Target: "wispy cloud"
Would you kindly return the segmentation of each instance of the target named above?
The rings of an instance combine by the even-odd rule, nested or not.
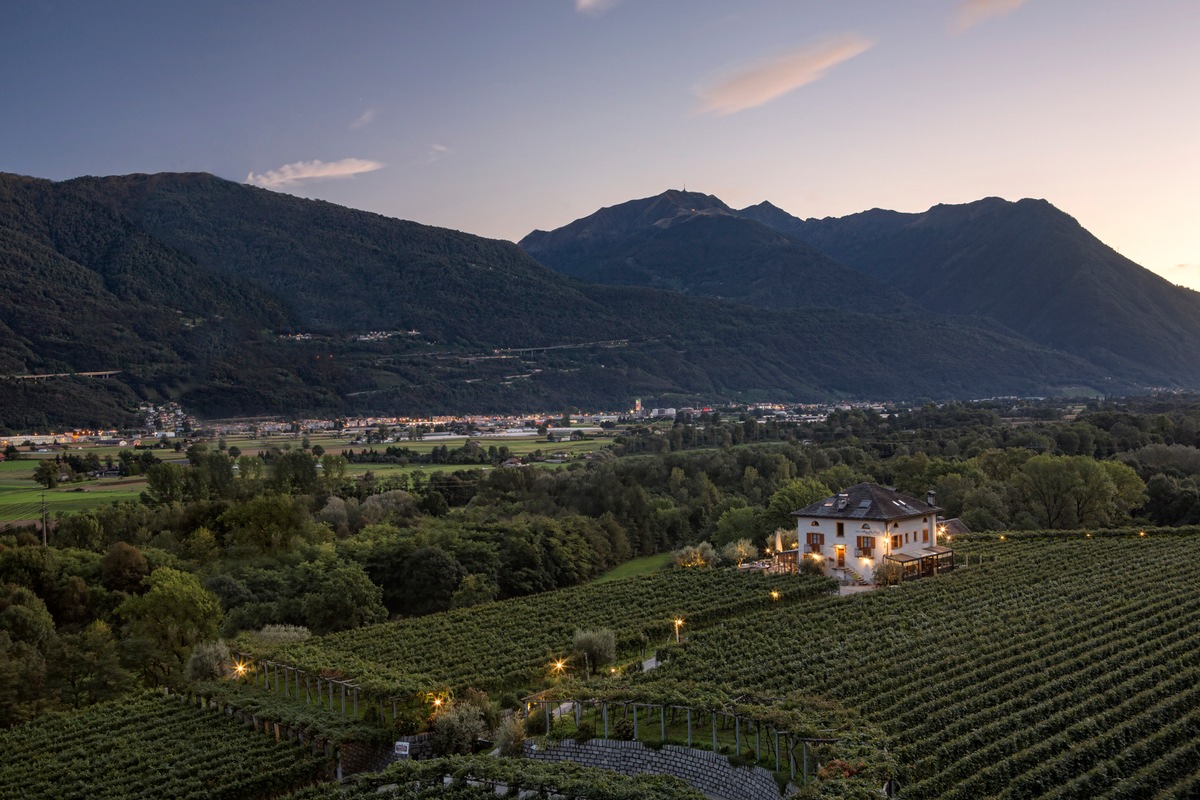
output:
[[[454,152],[452,149],[442,144],[432,144],[427,154],[427,159],[428,163],[434,162]]]
[[[715,84],[697,91],[702,103],[701,113],[729,114],[762,105],[805,85],[820,79],[831,68],[868,50],[876,43],[872,40],[853,33],[825,38],[786,55],[743,69]]]
[[[961,33],[986,21],[1010,14],[1024,4],[1027,0],[965,0],[959,4],[951,24],[952,30]]]
[[[575,8],[577,12],[595,15],[601,14],[616,5],[619,0],[575,0]]]
[[[348,125],[352,129],[359,129],[371,123],[375,117],[376,113],[376,109],[372,108],[368,108],[356,119]]]
[[[313,180],[333,178],[343,178],[380,169],[385,165],[379,162],[355,158],[349,158],[331,162],[325,162],[318,160],[294,162],[260,174],[248,173],[246,183],[270,189],[294,185],[299,183]]]

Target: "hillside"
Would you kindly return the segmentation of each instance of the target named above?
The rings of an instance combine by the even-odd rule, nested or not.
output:
[[[634,398],[813,400],[838,397],[967,397],[1005,393],[1050,393],[1063,386],[1106,386],[1094,367],[1006,333],[912,317],[815,310],[800,316],[641,288],[596,286],[564,277],[540,265],[515,245],[252,188],[198,173],[79,179],[59,183],[8,175],[0,175],[0,332],[0,375],[121,369],[117,380],[0,381],[0,419],[14,429],[81,424],[116,424],[136,398],[177,399],[203,415],[556,409],[569,405],[626,408]],[[360,338],[369,331],[389,331],[387,337]]]
[[[672,190],[654,197],[631,201],[604,209],[551,232],[533,231],[519,243],[532,257],[564,274],[596,283],[654,287],[677,292],[714,297],[766,308],[840,308],[861,311],[895,311],[915,308],[915,304],[883,282],[844,267],[817,250],[760,222],[738,216],[716,197]]]
[[[765,202],[738,213],[802,240],[849,267],[889,283],[935,312],[986,316],[1029,339],[1083,357],[1113,374],[1157,384],[1195,386],[1200,382],[1200,294],[1172,284],[1120,255],[1097,239],[1074,219],[1043,200],[1007,201],[989,198],[963,205],[938,205],[923,213],[903,213],[877,209],[841,218],[800,220]]]

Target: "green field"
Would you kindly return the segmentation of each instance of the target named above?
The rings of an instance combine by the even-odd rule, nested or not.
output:
[[[964,548],[984,563],[896,588],[843,597],[817,598],[782,624],[771,610],[756,611],[699,631],[671,661],[650,673],[625,680],[617,689],[656,702],[685,704],[698,693],[732,702],[738,696],[772,691],[780,697],[818,696],[855,708],[890,734],[892,751],[899,763],[900,798],[910,800],[1040,797],[1071,798],[1186,798],[1200,795],[1200,596],[1195,590],[1198,535],[1132,536],[1108,538],[1024,538],[968,543]]]
[[[39,458],[52,458],[54,454],[37,454],[37,458],[29,456],[13,461],[0,462],[0,523],[40,519],[43,495],[49,515],[53,517],[56,513],[82,511],[119,500],[137,499],[145,485],[144,479],[102,479],[62,485],[48,491],[33,481],[32,475]]]
[[[134,797],[207,798],[270,798],[313,781],[325,771],[325,759],[252,729],[219,712],[184,704],[179,697],[166,697],[156,693],[98,705],[76,713],[51,714],[0,733],[0,748],[5,754],[0,764],[0,800],[123,800]]]
[[[593,583],[602,583],[637,576],[650,574],[666,567],[671,563],[672,553],[660,553],[654,555],[633,559],[615,567],[597,578]]]
[[[537,686],[552,678],[584,675],[587,667],[568,658],[575,630],[610,628],[616,633],[618,652],[641,656],[674,639],[674,619],[682,620],[682,634],[762,607],[782,616],[797,604],[835,589],[825,578],[739,574],[730,570],[685,570],[679,569],[601,584],[592,584],[342,632],[297,643],[271,646],[248,644],[253,654],[292,665],[311,675],[337,674],[351,679],[379,697],[409,696],[423,692],[472,687],[495,690]],[[555,672],[551,665],[558,660],[564,665]]]
[[[46,491],[31,478],[39,459],[52,459],[61,450],[47,453],[22,453],[20,459],[0,462],[0,525],[40,520],[43,494],[48,514],[80,512],[117,501],[138,499],[145,487],[144,477],[92,480],[62,485]],[[607,446],[612,441],[608,438],[550,443],[543,436],[493,438],[472,437],[484,447],[505,445],[514,456],[522,457],[540,450],[547,459],[553,454],[564,454],[567,461]],[[461,470],[493,468],[485,465],[350,463],[345,473],[353,478],[371,472],[379,479],[418,473],[428,476]],[[238,447],[244,455],[254,455],[273,447],[300,447],[303,437],[283,434],[259,438],[228,436],[225,445]],[[328,454],[340,454],[343,449],[374,449],[381,452],[389,445],[359,445],[352,448],[347,437],[338,438],[331,434],[310,435],[310,445],[321,445]],[[425,453],[443,445],[452,449],[464,445],[466,438],[443,440],[400,441],[390,445]],[[116,446],[82,448],[85,453],[94,453],[103,459],[107,456],[115,457],[124,448]],[[168,448],[153,452],[165,461],[183,460],[183,454]],[[561,468],[563,463],[533,462],[538,468]],[[216,441],[207,443],[213,448]]]

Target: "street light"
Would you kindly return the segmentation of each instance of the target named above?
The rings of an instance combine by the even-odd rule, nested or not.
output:
[[[676,643],[679,643],[679,631],[684,622],[683,618],[675,618],[674,623],[675,639]]]
[[[779,600],[780,596],[780,590],[774,589],[770,592],[771,599],[775,601]]]

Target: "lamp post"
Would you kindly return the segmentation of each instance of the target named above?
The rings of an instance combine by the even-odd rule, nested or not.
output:
[[[675,641],[678,645],[680,639],[679,634],[680,629],[684,622],[683,618],[676,618],[674,621],[674,625]]]

